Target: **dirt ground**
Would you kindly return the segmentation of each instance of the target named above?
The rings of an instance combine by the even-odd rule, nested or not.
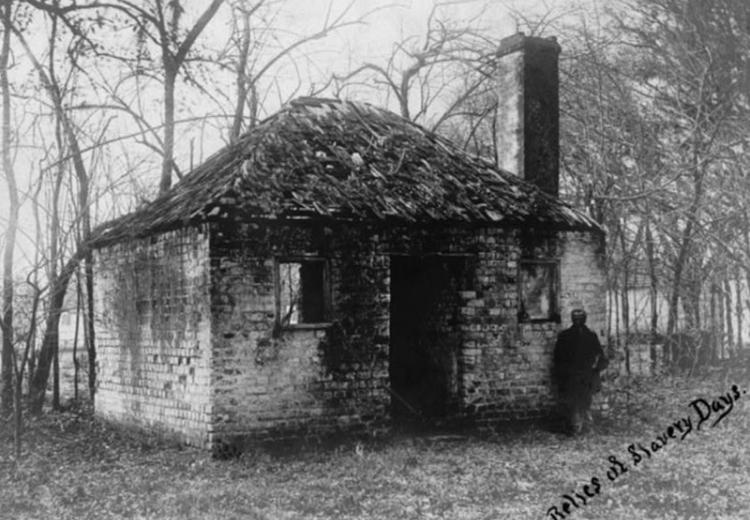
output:
[[[260,449],[231,460],[213,460],[204,452],[155,440],[144,434],[121,431],[95,421],[87,413],[52,413],[28,423],[22,460],[14,466],[11,429],[6,423],[0,431],[0,517],[53,519],[150,518],[337,519],[709,519],[750,519],[750,397],[745,393],[750,387],[746,370],[717,371],[698,377],[664,377],[649,380],[625,379],[608,382],[616,401],[592,432],[575,439],[539,428],[477,436],[401,435],[364,442],[346,441],[332,448],[313,445],[280,453]]]

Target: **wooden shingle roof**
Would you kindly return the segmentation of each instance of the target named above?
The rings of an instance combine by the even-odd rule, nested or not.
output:
[[[198,222],[240,215],[255,219],[327,219],[365,222],[394,220],[409,223],[457,222],[509,226],[548,227],[575,230],[602,230],[595,221],[512,174],[498,170],[492,163],[468,154],[440,136],[391,112],[365,103],[302,97],[265,120],[234,143],[220,150],[187,175],[170,190],[139,210],[104,224],[95,231],[94,243],[99,245],[154,233]]]

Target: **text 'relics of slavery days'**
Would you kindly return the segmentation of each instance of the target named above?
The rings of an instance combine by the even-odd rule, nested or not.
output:
[[[688,406],[690,413],[672,422],[651,441],[632,443],[626,448],[626,455],[619,457],[612,455],[608,457],[609,466],[606,472],[606,479],[613,482],[627,472],[629,465],[638,466],[654,456],[670,442],[683,441],[692,433],[699,430],[704,423],[714,427],[720,423],[734,408],[738,400],[747,392],[735,384],[728,392],[710,401],[703,398],[694,399]],[[576,510],[585,506],[600,493],[606,480],[598,476],[589,478],[588,483],[570,493],[562,495],[560,505],[555,504],[547,509],[546,514],[550,520],[564,520]]]

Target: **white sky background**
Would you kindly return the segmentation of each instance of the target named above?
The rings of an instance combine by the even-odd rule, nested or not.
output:
[[[298,85],[300,75],[303,82],[323,82],[334,72],[343,74],[368,61],[385,66],[396,42],[414,36],[413,45],[419,45],[424,34],[428,15],[433,5],[433,0],[357,0],[347,19],[357,19],[374,10],[379,10],[367,17],[365,23],[347,27],[331,34],[324,39],[308,43],[296,52],[299,75],[290,62],[276,68],[268,80],[269,95],[264,104],[265,116],[279,108],[279,100]],[[160,157],[156,152],[129,139],[108,147],[106,153],[87,154],[87,165],[95,182],[103,185],[120,176],[119,172],[137,166],[138,174],[120,188],[120,192],[105,202],[94,202],[98,222],[128,210],[136,203],[132,194],[137,191],[155,194],[160,170]],[[567,0],[468,0],[441,7],[438,18],[458,22],[472,19],[476,28],[497,39],[515,33],[516,27],[508,7],[531,15],[550,11],[563,13],[571,2]],[[193,141],[194,166],[225,144],[229,120],[214,119],[200,129],[194,124],[178,125],[176,129],[176,161],[183,173],[190,169],[190,141]],[[206,80],[225,85],[209,96],[196,94],[195,88],[178,81],[176,95],[176,118],[215,114],[232,111],[234,88],[232,75],[220,79],[214,70]],[[323,26],[328,0],[286,0],[274,25],[284,30],[278,32],[280,40],[317,32]],[[19,138],[22,144],[31,144],[32,148],[19,148],[15,163],[15,171],[20,189],[26,191],[39,174],[40,150],[52,142],[52,128],[45,137],[24,130]],[[231,30],[230,12],[226,3],[210,23],[194,47],[222,48]],[[33,233],[31,203],[22,206],[21,219],[22,232],[18,236],[17,264],[27,263],[33,243],[29,235]],[[160,85],[141,85],[141,96],[150,122],[156,125],[162,122],[162,101]],[[386,89],[357,87],[345,91],[346,97],[372,102],[395,110],[394,99],[386,97]],[[137,128],[126,113],[108,113],[107,138],[130,133]],[[19,88],[26,82],[36,80],[20,47],[14,43],[17,66],[11,72],[11,81]],[[4,242],[7,219],[7,186],[3,177],[0,181],[0,247]],[[183,26],[192,24],[208,1],[185,1],[187,11],[183,18]],[[42,57],[46,48],[46,31],[32,30],[26,36]],[[31,114],[19,99],[14,99],[15,120],[28,122]],[[114,84],[118,81],[115,70],[96,70],[93,74]],[[135,41],[132,32],[124,31],[121,35],[123,49],[131,51]],[[337,14],[349,4],[349,0],[334,0],[332,14]],[[126,96],[135,96],[134,84],[125,82],[121,91]],[[302,83],[298,95],[306,95],[310,85]],[[44,100],[45,93],[39,91],[34,94]],[[77,102],[88,98],[83,92]],[[93,118],[104,116],[93,112]]]
[[[433,5],[433,0],[356,0],[345,18],[351,20],[363,19],[363,22],[336,30],[323,39],[307,43],[294,53],[296,66],[284,59],[267,80],[279,81],[281,97],[274,85],[266,85],[263,116],[268,116],[279,108],[280,103],[295,87],[300,86],[299,95],[305,95],[312,84],[320,86],[333,74],[343,75],[366,62],[385,66],[397,43],[408,40],[410,46],[418,47],[422,43],[427,19]],[[466,0],[439,8],[438,18],[457,22],[471,19],[478,28],[490,28],[499,37],[514,33],[513,23],[508,14],[507,5],[540,6],[540,0]],[[320,30],[324,23],[329,0],[286,0],[282,14],[271,23],[284,29],[277,34],[288,42]],[[372,85],[372,87],[350,87],[344,92],[345,97],[367,101],[395,109],[385,87]],[[214,31],[222,25],[229,27],[228,10],[223,9],[211,25]],[[350,4],[350,0],[333,0],[332,16],[336,16]],[[217,47],[222,44],[222,35],[205,34],[204,41]],[[305,84],[298,85],[300,73],[304,78]],[[204,143],[206,149],[216,149],[211,145]],[[477,20],[478,13],[485,14]]]

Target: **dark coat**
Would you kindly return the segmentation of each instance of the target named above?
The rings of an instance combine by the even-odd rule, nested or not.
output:
[[[553,376],[557,384],[561,397],[566,401],[570,401],[587,406],[590,402],[591,394],[598,390],[599,372],[605,368],[608,363],[598,338],[595,333],[584,325],[579,327],[574,326],[560,332],[555,346],[554,355]]]

